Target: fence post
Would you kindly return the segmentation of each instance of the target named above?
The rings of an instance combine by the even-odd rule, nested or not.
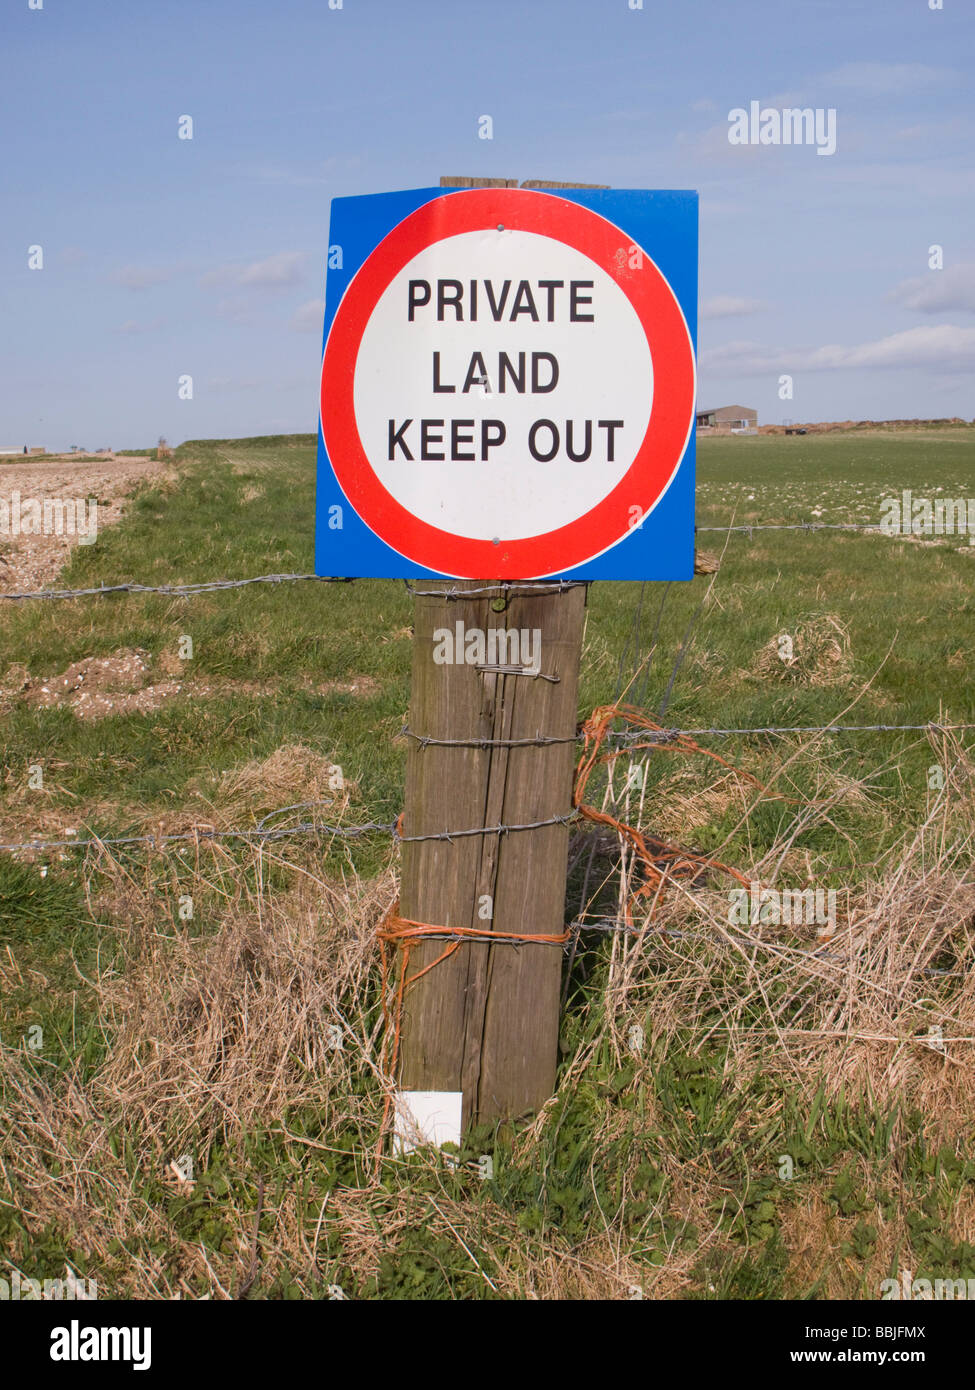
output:
[[[532,595],[528,586],[518,587],[501,612],[491,593],[451,599],[443,592],[486,588],[489,581],[424,582],[416,600],[410,724],[412,733],[407,772],[400,913],[405,919],[452,928],[545,935],[563,932],[568,839],[565,823],[499,832],[489,827],[549,821],[569,813],[576,748],[577,696],[585,610],[584,586]],[[553,1092],[558,1054],[559,1002],[563,951],[559,945],[465,942],[407,990],[402,1011],[400,1090],[463,1092],[462,1125],[517,1117],[537,1110]],[[528,634],[537,675],[481,670],[466,663],[457,636],[493,627]],[[410,973],[415,975],[444,951],[444,941],[428,939],[410,951]],[[459,661],[436,663],[433,652],[449,632]],[[409,837],[488,827],[485,834],[415,841]],[[422,739],[493,741],[491,747],[422,745]],[[563,741],[514,747],[504,743],[541,737]]]

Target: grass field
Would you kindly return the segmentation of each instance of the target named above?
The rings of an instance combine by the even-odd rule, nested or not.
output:
[[[27,1275],[96,1277],[103,1296],[188,1296],[432,1298],[561,1297],[874,1297],[886,1276],[975,1277],[975,1159],[971,1146],[975,1025],[975,759],[972,734],[702,735],[701,742],[778,794],[759,796],[731,770],[704,757],[650,756],[640,791],[623,791],[622,766],[595,791],[645,828],[714,855],[764,884],[836,888],[840,922],[826,953],[803,928],[727,928],[727,885],[710,880],[663,903],[654,924],[682,933],[630,939],[583,932],[568,979],[559,1092],[540,1117],[514,1134],[472,1133],[456,1167],[429,1155],[372,1164],[384,1096],[376,1075],[382,1018],[373,930],[393,894],[398,859],[388,834],[346,841],[303,835],[257,847],[234,841],[0,853],[0,1256]],[[328,824],[391,823],[402,803],[412,600],[399,582],[257,586],[184,598],[138,595],[0,605],[0,842],[254,826],[277,808],[313,800]],[[958,539],[922,542],[838,531],[700,535],[721,560],[718,574],[683,585],[596,584],[590,591],[579,717],[626,690],[660,722],[686,729],[975,722],[975,548]],[[313,436],[191,442],[95,546],[75,551],[63,585],[182,583],[312,569]],[[975,495],[975,428],[711,440],[699,442],[698,525],[874,521],[887,495]],[[80,718],[59,678],[91,657],[115,659],[85,676],[117,708],[100,719]],[[618,903],[621,877],[610,859],[593,893],[601,909]],[[288,809],[274,823],[296,824],[310,812]],[[579,908],[576,875],[566,913]]]

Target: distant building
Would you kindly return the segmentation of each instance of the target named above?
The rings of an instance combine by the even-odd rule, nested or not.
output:
[[[43,455],[47,452],[45,447],[35,446],[37,447],[30,447],[28,451],[30,455]]]
[[[22,447],[17,446],[15,447],[0,447],[0,456],[5,456],[22,455],[23,451]]]
[[[753,430],[757,428],[757,411],[751,408],[735,405],[695,412],[697,429],[711,429],[717,432],[730,432],[740,430]]]

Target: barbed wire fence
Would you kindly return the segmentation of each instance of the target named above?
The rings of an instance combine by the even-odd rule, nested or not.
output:
[[[256,826],[219,829],[208,825],[177,832],[119,836],[73,835],[69,838],[0,842],[0,851],[14,854],[144,845],[156,849],[171,845],[228,842],[262,845],[302,835],[346,841],[384,834],[399,844],[423,839],[448,841],[469,836],[503,834],[555,824],[567,825],[580,819],[575,810],[537,822],[444,830],[421,836],[403,836],[398,819],[350,825],[324,823],[310,818],[285,826],[268,824],[288,813],[335,805],[330,799],[289,804],[267,813]],[[628,744],[665,745],[683,738],[723,738],[765,736],[836,736],[846,734],[929,734],[975,732],[975,723],[928,722],[911,724],[760,725],[756,726],[640,729],[610,729],[605,736],[623,749]],[[672,582],[664,582],[658,603],[649,603],[647,582],[640,582],[629,632],[620,651],[613,703],[624,701],[639,710],[648,707],[661,626],[672,592]],[[353,584],[353,578],[293,572],[180,584],[147,585],[136,581],[82,588],[0,593],[0,601],[21,603],[106,597],[127,594],[190,598],[198,594],[288,583]],[[589,913],[591,879],[599,846],[598,836],[589,836],[569,863],[570,876],[586,854],[571,939],[566,945],[571,970],[581,930],[640,932],[625,920]],[[752,535],[756,532],[782,531],[811,533],[841,531],[913,539],[912,534],[893,533],[876,522],[825,523],[805,522],[695,527],[696,534]],[[562,580],[534,582],[499,581],[484,589],[442,587],[429,591],[404,580],[405,590],[415,597],[428,594],[460,600],[484,593],[513,597],[522,590],[535,595],[561,592],[589,584],[583,581]],[[710,585],[695,607],[681,637],[657,710],[657,719],[662,721],[672,698],[676,681],[706,607]],[[421,747],[446,743],[495,746],[499,740],[442,740],[416,734],[405,725],[400,734],[416,741]],[[510,747],[582,740],[579,732],[571,739],[538,738],[502,741]]]
[[[19,592],[0,592],[0,601],[19,602],[38,600],[63,600],[119,594],[158,594],[173,597],[188,597],[204,592],[239,589],[255,585],[306,582],[321,584],[350,584],[356,582],[353,578],[294,572],[264,575],[241,579],[220,579],[180,585],[146,585],[136,581],[74,589],[54,589]],[[923,532],[892,531],[882,522],[823,523],[819,522],[759,523],[724,526],[695,526],[695,534],[752,535],[757,532],[782,531],[800,531],[808,533],[839,531],[883,535],[891,539],[911,540],[920,538]],[[403,580],[410,594],[436,593],[438,597],[461,599],[475,594],[503,592],[528,586],[526,582],[499,581],[486,589],[429,590],[417,589],[409,581]],[[531,593],[538,594],[560,592],[586,584],[586,581],[558,580],[550,582],[531,582]],[[638,607],[642,604],[646,584],[642,584]],[[665,603],[670,586],[668,581],[661,604]]]
[[[267,822],[290,811],[335,805],[332,797],[323,800],[289,804],[265,814],[256,827],[219,829],[205,826],[178,832],[125,836],[74,836],[60,840],[40,839],[0,842],[1,852],[41,851],[141,844],[156,848],[164,845],[200,841],[222,841],[237,840],[258,843],[311,834],[327,837],[354,839],[373,834],[386,834],[399,843],[427,840],[449,841],[473,835],[503,833],[571,822],[579,818],[574,812],[534,822],[448,830],[420,836],[405,836],[400,832],[398,817],[390,822],[374,821],[353,825],[303,821],[291,826],[267,826]],[[940,733],[975,732],[975,723],[946,724],[931,722],[924,724],[886,725],[765,726],[741,728],[665,729],[658,732],[634,731],[610,732],[606,737],[628,742],[665,744],[683,737],[863,733],[899,733],[903,732]],[[544,737],[520,740],[443,740],[416,735],[405,725],[400,733],[415,738],[420,745],[499,746],[515,747],[581,741],[581,734],[569,740]]]
[[[621,753],[629,746],[665,746],[683,738],[698,739],[765,736],[774,737],[803,737],[814,741],[824,736],[968,733],[975,725],[929,722],[921,724],[857,724],[833,722],[826,725],[758,725],[739,727],[660,728],[656,730],[621,728],[617,719],[604,737]],[[647,614],[647,583],[639,584],[631,627],[620,654],[613,705],[625,699],[641,710],[650,706],[651,680],[664,613],[672,593],[672,583],[663,583],[655,613]],[[599,836],[593,835],[581,840],[569,862],[570,879],[584,858],[570,939],[566,946],[568,965],[564,975],[561,1003],[565,1008],[582,932],[639,935],[646,929],[626,921],[618,908],[613,914],[598,910],[597,893],[593,892],[593,875],[600,848]],[[697,533],[708,532],[724,534],[726,548],[731,536],[763,531],[783,531],[884,533],[884,527],[867,523],[799,523],[695,528]],[[714,579],[694,608],[683,631],[657,709],[657,720],[663,722],[680,672],[706,609]],[[620,902],[625,900],[630,869],[628,846],[621,835],[614,873],[619,876]],[[606,804],[616,811],[620,804],[620,794],[609,777],[606,790]],[[726,931],[712,936],[731,941]],[[673,929],[663,928],[663,935],[675,935]],[[628,786],[623,787],[621,800],[626,801]],[[926,969],[924,973],[943,973]]]

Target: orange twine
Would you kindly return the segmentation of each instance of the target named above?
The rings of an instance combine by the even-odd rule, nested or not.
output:
[[[491,940],[556,945],[563,945],[570,937],[570,929],[558,934],[533,934],[495,931],[473,928],[448,928],[403,918],[398,915],[399,898],[396,898],[376,931],[380,946],[382,976],[381,995],[385,1028],[380,1070],[395,1079],[401,1037],[402,1007],[406,989],[455,952],[466,938],[483,938],[490,936]],[[412,975],[408,975],[410,951],[426,938],[446,935],[452,938],[437,957]],[[398,947],[401,953],[400,976],[391,1018],[389,1007],[389,959],[387,946]],[[387,1090],[377,1147],[377,1172],[388,1124],[393,1095],[392,1084]],[[391,1035],[392,1039],[392,1054],[387,1063],[386,1057]]]
[[[607,753],[600,753],[611,722],[618,717],[650,733],[668,732],[633,706],[598,706],[581,727],[584,747],[574,778],[573,805],[584,818],[611,828],[631,845],[644,871],[646,881],[632,892],[623,907],[628,926],[633,924],[633,903],[659,890],[668,878],[691,878],[705,867],[728,873],[748,888],[750,882],[734,868],[706,856],[672,846],[582,801],[587,782],[597,762],[610,764],[619,756],[641,750],[698,753],[713,759],[762,790],[762,784],[752,774],[740,771],[716,753],[679,734],[665,742],[638,743]],[[401,1038],[402,1010],[406,989],[456,952],[465,939],[485,939],[531,944],[562,945],[569,939],[570,929],[558,934],[534,934],[493,931],[474,928],[450,928],[399,917],[397,897],[377,929],[382,967],[381,999],[385,1026],[380,1068],[383,1074],[395,1079]],[[441,954],[412,975],[408,974],[410,953],[425,937],[451,937]],[[401,966],[393,1008],[389,1008],[389,946],[401,951]],[[376,1174],[379,1169],[395,1083],[388,1084],[376,1153]],[[397,824],[402,833],[403,813]],[[666,861],[662,870],[657,864]]]
[[[635,727],[651,733],[666,733],[664,728],[633,707],[612,705],[596,708],[581,729],[584,747],[575,775],[573,806],[587,819],[611,828],[631,845],[645,872],[645,882],[632,892],[624,907],[627,925],[632,925],[632,906],[637,900],[659,890],[667,878],[693,878],[702,868],[712,868],[729,874],[747,887],[750,882],[734,868],[707,856],[680,849],[651,836],[609,814],[583,802],[583,792],[596,763],[611,764],[618,757],[642,750],[696,753],[709,757],[761,789],[762,785],[752,774],[740,771],[712,750],[704,748],[683,734],[672,737],[665,743],[656,740],[645,743],[635,743],[608,753],[599,753],[613,719],[622,718]],[[669,861],[661,871],[658,860]]]

